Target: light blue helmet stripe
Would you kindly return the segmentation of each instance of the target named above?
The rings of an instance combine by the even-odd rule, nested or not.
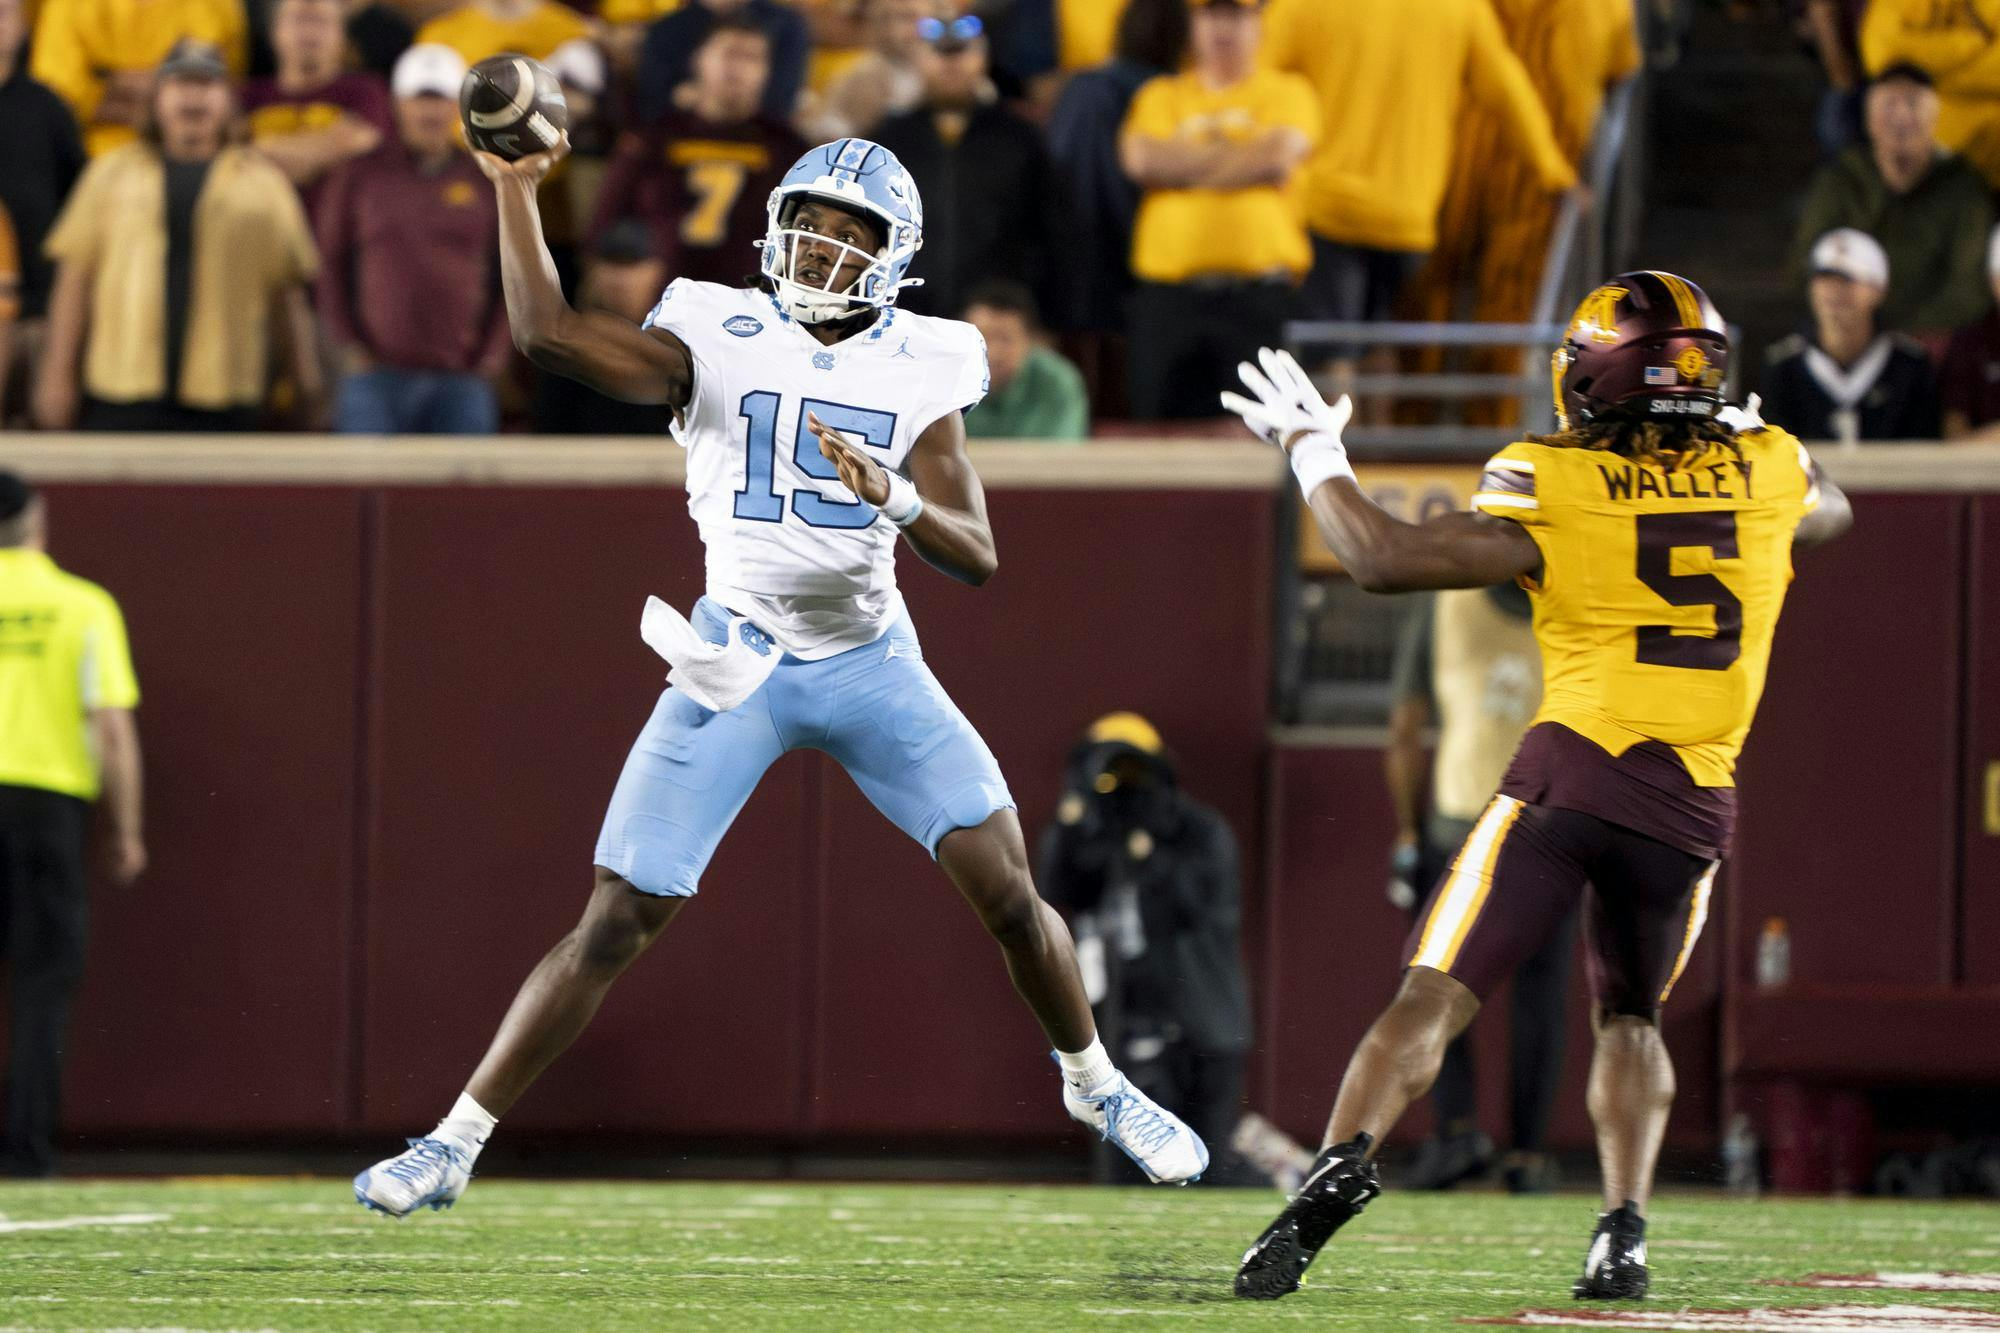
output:
[[[868,160],[876,146],[867,140],[850,138],[842,141],[833,155],[833,167],[830,174],[837,180],[856,181],[867,168]]]

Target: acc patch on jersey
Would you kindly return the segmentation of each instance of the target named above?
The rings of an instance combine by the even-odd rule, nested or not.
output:
[[[739,314],[723,322],[722,327],[732,335],[743,338],[748,338],[761,332],[764,326],[759,320],[746,314]]]

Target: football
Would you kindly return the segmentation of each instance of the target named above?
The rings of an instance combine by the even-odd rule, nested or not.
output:
[[[467,72],[460,91],[461,116],[467,141],[473,148],[494,154],[510,161],[554,147],[567,125],[567,106],[556,75],[540,62],[519,54],[500,54],[480,61]]]

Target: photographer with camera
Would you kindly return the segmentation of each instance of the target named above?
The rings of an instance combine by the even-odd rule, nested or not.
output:
[[[1134,1083],[1188,1122],[1215,1153],[1207,1179],[1218,1184],[1266,1184],[1266,1178],[1229,1147],[1239,1117],[1251,1023],[1248,990],[1239,949],[1240,892],[1237,842],[1220,813],[1182,793],[1158,731],[1138,714],[1120,711],[1097,720],[1071,751],[1064,797],[1041,842],[1038,880],[1045,896],[1070,922],[1089,998],[1106,1045]],[[1116,1153],[1099,1153],[1094,1173],[1099,1180],[1138,1180]]]

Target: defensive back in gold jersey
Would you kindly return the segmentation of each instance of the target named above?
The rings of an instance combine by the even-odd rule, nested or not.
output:
[[[1475,510],[1520,522],[1536,539],[1544,558],[1539,580],[1522,580],[1534,596],[1534,626],[1544,660],[1545,694],[1535,723],[1558,722],[1617,755],[1648,739],[1673,746],[1698,786],[1732,786],[1735,763],[1762,691],[1775,627],[1792,574],[1791,551],[1796,525],[1819,502],[1812,461],[1798,441],[1783,430],[1767,427],[1736,436],[1737,451],[1720,445],[1670,462],[1636,460],[1602,450],[1521,442],[1492,457],[1472,502]]]

